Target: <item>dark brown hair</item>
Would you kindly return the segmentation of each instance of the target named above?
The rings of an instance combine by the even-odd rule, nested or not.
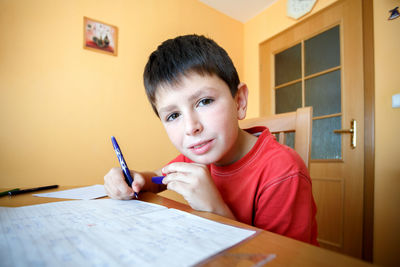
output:
[[[173,85],[178,84],[180,80],[183,76],[193,72],[202,75],[211,75],[215,74],[227,84],[233,97],[236,95],[237,89],[240,82],[237,72],[232,61],[226,51],[214,41],[203,36],[195,35],[186,35],[164,41],[150,56],[144,70],[143,76],[146,93],[154,111],[158,115],[155,105],[155,97],[157,89],[160,85]]]

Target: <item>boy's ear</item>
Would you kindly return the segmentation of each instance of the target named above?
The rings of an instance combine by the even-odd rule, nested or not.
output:
[[[241,120],[245,118],[246,116],[247,107],[248,95],[248,89],[246,84],[245,83],[241,83],[238,85],[238,89],[236,94],[235,99],[237,106],[238,121],[239,120]]]

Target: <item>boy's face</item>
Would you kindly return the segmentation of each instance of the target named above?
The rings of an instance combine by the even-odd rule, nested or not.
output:
[[[183,77],[178,85],[170,85],[159,87],[156,94],[156,108],[163,124],[170,139],[176,148],[183,154],[195,162],[205,164],[209,164],[214,163],[219,165],[223,165],[231,163],[236,160],[238,152],[236,142],[239,133],[238,120],[245,118],[246,107],[243,108],[243,90],[245,90],[245,107],[247,104],[247,87],[241,85],[244,89],[239,86],[239,90],[235,98],[233,98],[228,86],[225,82],[215,75],[208,75],[202,76],[196,73],[192,73]]]

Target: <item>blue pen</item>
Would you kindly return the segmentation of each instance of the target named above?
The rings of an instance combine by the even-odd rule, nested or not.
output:
[[[162,184],[162,180],[166,177],[164,176],[156,176],[152,177],[152,182],[156,184]]]
[[[126,183],[131,187],[133,180],[132,175],[131,177],[130,172],[126,163],[123,156],[118,144],[114,136],[111,137],[111,138],[113,146],[117,156],[123,172],[125,179]],[[138,197],[138,195],[135,191],[134,194],[137,199]]]

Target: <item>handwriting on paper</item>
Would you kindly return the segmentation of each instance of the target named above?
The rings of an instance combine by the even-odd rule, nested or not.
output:
[[[137,200],[125,201],[102,199],[59,202],[15,208],[0,207],[0,257],[2,261],[2,266],[74,266],[78,265],[109,266],[121,265],[134,266],[186,266],[195,264],[239,242],[252,235],[254,231],[233,227],[212,221],[184,212]]]

